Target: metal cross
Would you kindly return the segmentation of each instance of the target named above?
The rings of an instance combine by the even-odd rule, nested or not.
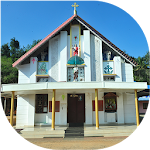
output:
[[[79,7],[79,4],[78,6],[75,2],[74,5],[71,6],[74,7],[74,15],[77,14],[76,7]]]

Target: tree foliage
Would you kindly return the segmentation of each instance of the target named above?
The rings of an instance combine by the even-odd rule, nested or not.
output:
[[[18,82],[18,71],[17,69],[12,67],[12,64],[19,58],[23,55],[29,50],[33,47],[39,42],[42,40],[34,40],[32,44],[28,44],[26,47],[20,48],[19,41],[14,38],[13,37],[10,41],[10,46],[9,43],[5,44],[1,46],[1,84],[16,83]]]

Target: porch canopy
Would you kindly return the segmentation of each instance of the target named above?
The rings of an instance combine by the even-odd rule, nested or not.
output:
[[[43,94],[52,93],[53,91],[54,88],[58,93],[64,91],[62,92],[77,93],[83,93],[88,91],[89,90],[94,92],[96,88],[97,90],[98,88],[98,92],[124,92],[131,93],[135,94],[134,93],[135,88],[138,92],[143,90],[147,88],[147,83],[145,82],[108,82],[102,81],[104,82],[47,82],[35,83],[17,84],[2,84],[1,91],[2,93],[3,91],[3,95],[11,93],[9,94],[11,94],[13,90],[15,93],[15,95],[19,95],[34,94]]]

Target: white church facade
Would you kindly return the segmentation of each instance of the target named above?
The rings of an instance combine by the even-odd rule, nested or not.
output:
[[[56,125],[64,125],[66,126],[70,123],[84,123],[84,125],[96,125],[96,129],[101,124],[107,124],[111,123],[118,124],[125,124],[127,123],[138,124],[138,117],[136,118],[138,112],[137,95],[137,91],[139,91],[147,88],[147,84],[143,82],[134,82],[133,73],[133,68],[138,64],[127,55],[96,30],[87,23],[75,13],[75,14],[61,25],[15,62],[12,65],[18,69],[18,84],[14,84],[2,85],[2,92],[7,93],[12,93],[12,107],[13,105],[13,96],[17,95],[16,127],[20,127],[33,126],[43,124],[51,125],[54,130]]]

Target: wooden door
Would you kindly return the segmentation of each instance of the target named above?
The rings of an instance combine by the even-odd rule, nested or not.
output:
[[[67,117],[68,121],[66,122],[71,123],[81,123],[85,122],[85,95],[83,94],[68,94],[68,115]]]

